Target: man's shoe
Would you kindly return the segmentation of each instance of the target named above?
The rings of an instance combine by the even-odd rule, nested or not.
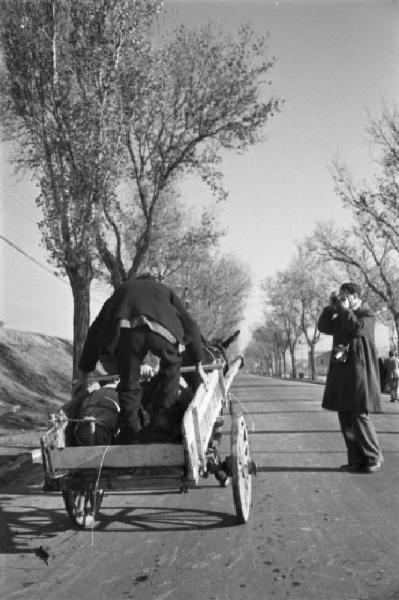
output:
[[[366,465],[363,467],[363,471],[367,473],[373,473],[377,472],[381,470],[381,463],[373,463],[375,464],[370,464]]]
[[[339,470],[343,472],[362,472],[364,465],[363,465],[359,463],[355,463],[353,464],[345,464],[340,467]]]
[[[366,464],[363,468],[363,471],[367,473],[374,473],[380,471],[382,467],[383,461],[384,460],[379,460],[381,461],[378,461]]]
[[[115,442],[118,444],[131,444],[137,442],[141,432],[143,428],[142,427],[140,418],[138,414],[137,414],[124,415],[126,414],[120,415],[119,420],[118,427],[119,425],[119,431],[116,437]]]

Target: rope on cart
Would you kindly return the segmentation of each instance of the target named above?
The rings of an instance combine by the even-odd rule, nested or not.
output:
[[[93,517],[91,529],[91,547],[93,550],[94,546],[94,527],[96,512],[96,503],[98,487],[100,479],[102,469],[106,454],[110,447],[109,445],[105,447],[101,460],[95,485],[94,489],[93,506]]]

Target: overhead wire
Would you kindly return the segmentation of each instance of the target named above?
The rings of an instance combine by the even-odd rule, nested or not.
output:
[[[4,241],[14,249],[30,260],[44,270],[56,277],[60,281],[68,285],[68,282],[64,279],[63,279],[53,271],[48,268],[37,260],[11,241],[1,234],[0,233],[0,238]]]
[[[59,281],[69,286],[71,285],[68,280],[50,269],[43,264],[13,242],[6,237],[0,233],[0,239],[7,243],[11,247],[18,252],[44,270],[55,277]],[[99,290],[92,290],[91,297],[99,301],[103,301],[104,297],[104,294],[99,295]]]
[[[39,246],[40,242],[37,225],[38,221],[42,215],[40,210],[32,199],[32,195],[37,195],[38,190],[26,188],[22,179],[16,194],[15,185],[7,181],[3,181],[0,195],[3,200],[5,209],[2,221],[3,231],[0,238],[12,247],[12,248],[44,270],[69,286],[70,284],[68,280],[47,267],[30,253],[22,249],[19,240],[25,240],[29,238]],[[104,286],[100,282],[94,281],[92,285],[91,296],[94,301],[103,302],[105,296],[109,292],[97,288]],[[34,234],[37,239],[32,239]]]

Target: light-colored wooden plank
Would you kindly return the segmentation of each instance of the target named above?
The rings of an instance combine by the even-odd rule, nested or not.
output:
[[[183,431],[185,436],[188,453],[188,462],[189,478],[197,482],[199,477],[199,472],[201,468],[206,469],[206,453],[208,444],[212,431],[215,420],[220,411],[222,400],[222,392],[220,388],[220,377],[222,377],[220,370],[215,370],[208,378],[206,389],[203,383],[198,388],[195,395],[186,412],[183,421]]]
[[[198,482],[199,477],[200,459],[198,452],[198,447],[195,430],[193,410],[192,412],[191,404],[187,409],[184,416],[182,427],[185,440],[185,445],[187,452],[187,458],[188,478]]]
[[[214,373],[207,391],[202,394],[199,394],[193,407],[193,411],[195,419],[197,432],[197,436],[199,447],[198,451],[201,456],[205,456],[215,421],[220,413],[222,406],[223,396],[218,373]]]
[[[57,448],[50,450],[51,460],[54,470],[100,468],[101,463],[103,467],[110,467],[125,468],[132,467],[173,466],[183,466],[185,461],[183,444],[148,444],[144,445],[134,444],[135,445],[107,446],[91,446],[69,447],[61,449]]]
[[[242,363],[242,357],[238,356],[231,364],[228,371],[224,377],[220,370],[213,372],[208,378],[207,389],[202,383],[199,387],[190,405],[185,414],[183,422],[183,429],[186,439],[189,458],[188,456],[190,478],[198,480],[198,473],[200,468],[206,468],[206,453],[215,422],[221,411],[224,402],[227,401],[227,392]]]
[[[226,391],[228,391],[237,373],[241,367],[243,363],[243,357],[241,356],[237,356],[230,364],[229,370],[228,371],[225,376],[224,380]]]
[[[32,463],[37,464],[41,464],[43,463],[42,452],[40,448],[39,448],[31,451]]]

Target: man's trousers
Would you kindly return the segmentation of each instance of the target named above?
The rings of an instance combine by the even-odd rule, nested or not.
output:
[[[382,452],[379,444],[374,426],[367,412],[363,413],[357,413],[347,411],[343,412],[338,412],[339,421],[347,449],[349,465],[362,465],[373,464],[382,460]]]
[[[163,408],[168,409],[174,405],[177,399],[180,372],[181,358],[178,347],[144,325],[133,329],[122,328],[116,353],[117,366],[120,379],[118,386],[118,395],[121,412],[121,422],[129,426],[133,431],[138,432],[140,428],[139,410],[141,406],[142,390],[140,383],[140,367],[146,354],[149,351],[160,359],[159,370],[159,381],[158,394],[160,398],[159,406]]]

